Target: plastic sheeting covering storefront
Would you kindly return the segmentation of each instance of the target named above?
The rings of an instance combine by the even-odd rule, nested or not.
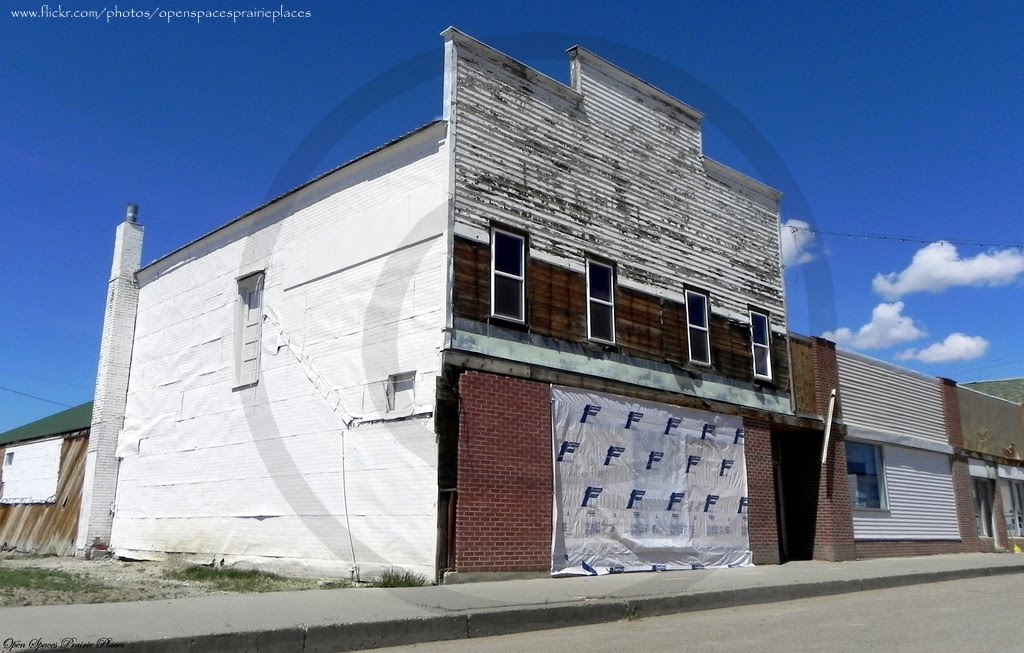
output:
[[[552,575],[591,575],[607,573],[752,565],[747,522],[747,496],[742,418],[566,388],[552,387],[552,423],[554,476]]]

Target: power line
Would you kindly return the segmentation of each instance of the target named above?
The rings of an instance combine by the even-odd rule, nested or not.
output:
[[[74,407],[71,405],[26,393],[2,386],[0,386],[0,390],[6,391],[18,395],[61,406],[68,408]]]
[[[782,226],[794,233],[800,231],[822,235],[828,235],[852,238],[886,240],[929,244],[937,242],[943,242],[956,245],[990,247],[1024,248],[1024,242],[985,242],[943,238],[933,239],[927,239],[909,236],[900,236],[887,234],[853,233],[819,229],[786,224]]]
[[[94,386],[92,386],[49,378],[32,375],[4,369],[0,369],[0,374],[5,374],[61,385],[85,389],[93,389]]]

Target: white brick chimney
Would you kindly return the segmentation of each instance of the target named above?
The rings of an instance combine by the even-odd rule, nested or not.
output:
[[[115,452],[118,438],[124,422],[126,399],[133,345],[138,297],[138,289],[135,274],[140,268],[144,227],[136,223],[137,205],[128,204],[125,221],[117,227],[112,266],[108,289],[99,357],[90,436],[88,446],[76,543],[76,554],[90,556],[94,550],[105,550],[109,546],[119,463]]]

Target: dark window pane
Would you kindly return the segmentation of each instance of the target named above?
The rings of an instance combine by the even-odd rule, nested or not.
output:
[[[612,268],[591,262],[589,262],[589,271],[590,297],[608,302],[612,302]]]
[[[523,319],[521,288],[522,290],[522,281],[500,276],[494,276],[494,314],[500,316],[507,317],[518,320]]]
[[[708,334],[706,331],[690,327],[689,332],[691,360],[709,365],[710,361]]]
[[[687,293],[686,298],[688,321],[690,325],[707,327],[706,308],[706,297],[699,294]]]
[[[590,301],[590,337],[610,342],[614,341],[612,324],[613,318],[613,310],[611,306]]]
[[[494,232],[494,255],[495,269],[512,275],[522,276],[522,260],[523,242],[521,238],[498,232]]]
[[[752,326],[753,342],[762,345],[768,345],[768,324],[767,317],[761,314],[753,313],[752,316]]]
[[[767,377],[770,376],[769,355],[768,349],[763,347],[754,347],[754,371],[756,375]]]

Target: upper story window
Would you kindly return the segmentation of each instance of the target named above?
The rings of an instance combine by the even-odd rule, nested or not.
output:
[[[687,330],[689,353],[689,361],[703,365],[711,365],[708,311],[708,299],[706,295],[693,291],[687,290],[685,294],[687,322]]]
[[[750,327],[753,362],[753,370],[755,378],[767,380],[772,380],[770,345],[770,332],[769,319],[766,314],[751,310],[750,315]]]
[[[492,229],[491,265],[491,315],[519,322],[525,322],[525,237],[496,229]]]
[[[238,296],[236,316],[235,346],[236,350],[236,386],[256,384],[259,378],[259,369],[262,316],[262,300],[264,281],[264,272],[259,272],[238,280]]]
[[[611,266],[588,260],[587,265],[588,323],[588,337],[593,340],[611,344],[615,343],[614,288],[614,271]]]

